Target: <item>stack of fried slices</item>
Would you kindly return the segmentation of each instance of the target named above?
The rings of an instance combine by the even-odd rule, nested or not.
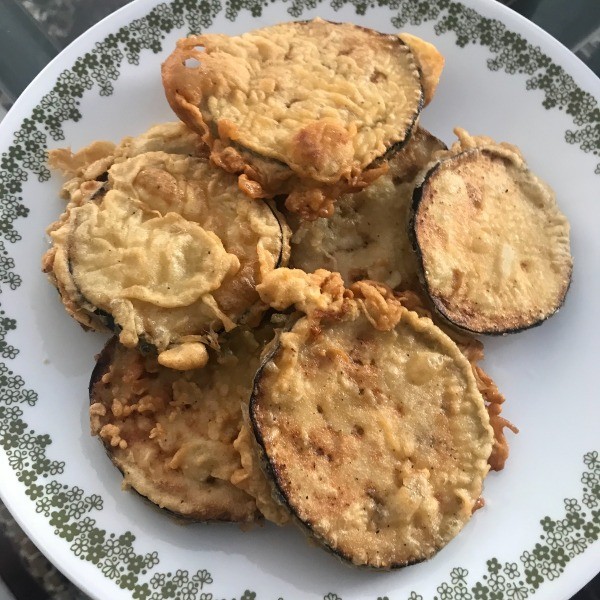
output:
[[[315,21],[278,24],[238,36],[208,34],[181,39],[161,68],[166,97],[180,121],[154,126],[144,134],[114,143],[97,141],[75,153],[63,148],[49,152],[50,165],[68,177],[62,189],[67,209],[48,229],[52,244],[43,259],[43,269],[57,289],[67,312],[85,328],[115,333],[99,356],[90,381],[91,426],[129,487],[175,515],[197,520],[294,522],[326,548],[354,565],[386,569],[404,566],[430,558],[460,531],[482,502],[483,481],[490,469],[501,470],[509,453],[503,428],[517,430],[500,415],[504,398],[479,365],[484,347],[472,334],[506,334],[541,324],[563,304],[572,274],[568,224],[548,186],[531,173],[517,147],[455,129],[458,139],[450,148],[419,125],[421,109],[432,101],[445,61],[432,44],[408,34],[390,35],[349,24]]]

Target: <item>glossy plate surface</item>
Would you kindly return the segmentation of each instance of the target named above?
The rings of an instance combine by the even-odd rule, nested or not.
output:
[[[213,600],[222,599],[437,600],[567,599],[596,573],[600,560],[600,396],[597,383],[600,331],[597,309],[600,292],[600,199],[599,80],[564,47],[527,21],[492,0],[428,0],[330,1],[304,0],[176,0],[161,3],[139,0],[104,20],[64,51],[29,87],[0,126],[0,490],[4,502],[34,541],[64,573],[94,598]],[[450,144],[454,125],[518,145],[534,171],[551,184],[572,226],[573,282],[564,308],[541,327],[510,337],[486,341],[486,366],[507,398],[504,414],[522,430],[510,439],[512,455],[504,472],[489,475],[485,489],[486,505],[452,543],[429,562],[389,574],[350,569],[305,540],[295,528],[258,527],[248,532],[223,524],[182,526],[138,497],[120,490],[121,477],[88,431],[87,382],[104,337],[80,330],[64,312],[55,292],[40,271],[40,259],[48,244],[43,230],[63,209],[57,194],[61,181],[45,165],[45,149],[69,145],[76,149],[96,139],[116,140],[173,118],[162,92],[159,67],[178,37],[200,30],[234,34],[267,24],[314,16],[355,23],[385,31],[409,31],[434,42],[446,57],[446,66],[435,100],[423,113],[422,124]]]

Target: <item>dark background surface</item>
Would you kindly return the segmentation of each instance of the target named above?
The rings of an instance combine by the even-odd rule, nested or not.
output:
[[[22,91],[41,69],[68,44],[102,18],[128,2],[128,0],[0,0],[0,119]],[[83,600],[87,597],[70,584],[45,558],[19,528],[4,506],[0,502],[0,600]],[[547,31],[570,49],[598,75],[600,71],[600,0],[504,0],[503,2]],[[572,600],[600,600],[600,574],[575,596]]]

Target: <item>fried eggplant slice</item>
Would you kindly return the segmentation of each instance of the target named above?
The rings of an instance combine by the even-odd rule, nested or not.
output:
[[[321,218],[311,221],[303,221],[291,214],[288,220],[294,232],[292,238],[291,266],[310,272],[322,268],[340,273],[347,286],[360,279],[375,280],[386,284],[393,288],[415,288],[418,284],[417,260],[408,236],[408,229],[414,178],[432,159],[435,153],[446,149],[445,144],[424,129],[418,127],[405,147],[389,161],[389,171],[362,192],[344,195],[336,203],[334,213],[330,219]]]
[[[141,135],[124,137],[118,145],[107,141],[96,141],[74,153],[69,147],[48,150],[48,163],[51,169],[60,172],[68,178],[61,188],[60,196],[67,201],[67,207],[56,222],[52,223],[46,230],[49,235],[60,228],[68,220],[71,209],[92,200],[98,202],[106,192],[109,168],[116,163],[147,152],[160,150],[167,153],[201,157],[208,156],[207,147],[197,134],[180,122],[172,122],[155,125]],[[61,264],[55,262],[57,248],[54,244],[43,256],[42,269],[57,288],[67,312],[77,320],[84,328],[102,331],[110,330],[114,324],[107,315],[100,312],[88,303],[86,308],[82,305],[84,299],[72,282],[68,272],[68,263],[62,262],[62,276],[54,273],[54,268],[61,272]]]
[[[307,288],[287,295],[298,307],[301,298],[308,313],[280,336],[255,377],[250,409],[252,427],[266,463],[266,472],[301,526],[332,552],[355,565],[384,569],[401,567],[430,558],[456,535],[471,517],[488,470],[493,431],[470,364],[453,341],[429,320],[405,308],[388,287],[360,281],[344,292],[331,285],[319,298]],[[329,297],[330,310],[318,305]]]
[[[506,144],[500,145],[484,138],[472,138],[464,151],[461,143],[445,158],[430,168],[414,191],[410,234],[418,256],[423,283],[437,310],[454,325],[474,333],[499,334],[515,332],[540,324],[557,311],[562,304],[570,284],[572,268],[568,221],[558,208],[553,191],[529,170],[518,150]]]
[[[68,312],[84,325],[96,329],[107,327],[119,332],[121,342],[131,348],[139,343],[154,345],[161,353],[159,360],[163,365],[183,369],[199,367],[208,357],[201,344],[211,340],[213,331],[230,329],[240,322],[256,323],[265,308],[254,287],[271,270],[286,263],[289,253],[288,229],[281,215],[266,201],[254,201],[239,191],[234,177],[212,166],[207,158],[153,151],[114,161],[102,186],[102,194],[82,192],[90,186],[95,189],[98,182],[84,181],[75,192],[65,214],[50,230],[53,246],[44,259],[43,267],[59,291]]]
[[[92,434],[99,437],[112,461],[123,474],[125,486],[132,488],[155,504],[179,516],[196,520],[253,521],[263,516],[280,524],[287,520],[287,512],[271,498],[271,488],[261,471],[256,453],[247,441],[250,437],[242,418],[242,405],[247,406],[254,375],[264,343],[273,330],[263,327],[257,332],[238,329],[223,343],[220,353],[206,368],[183,372],[161,367],[154,352],[143,356],[138,350],[122,346],[115,337],[110,340],[100,355],[90,381],[90,414]]]
[[[422,106],[423,96],[418,65],[409,47],[399,37],[345,23],[341,24],[316,19],[308,22],[289,22],[234,36],[206,34],[179,40],[176,49],[162,66],[163,82],[167,98],[175,113],[190,127],[200,133],[210,147],[215,164],[240,176],[240,187],[252,197],[271,197],[288,193],[287,208],[310,218],[328,215],[332,209],[332,200],[344,191],[361,189],[383,172],[381,161],[398,151],[410,135]]]

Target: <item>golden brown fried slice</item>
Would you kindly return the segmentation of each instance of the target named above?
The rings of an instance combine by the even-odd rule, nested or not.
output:
[[[313,21],[280,24],[233,37],[220,34],[206,34],[179,40],[176,49],[163,65],[163,81],[168,101],[181,119],[201,134],[211,148],[213,160],[224,169],[240,175],[240,186],[252,197],[271,197],[278,194],[290,194],[286,206],[306,217],[327,216],[331,211],[331,201],[344,191],[360,189],[381,174],[379,159],[386,158],[398,150],[410,134],[421,108],[422,94],[419,72],[409,47],[397,37],[348,24],[331,23],[317,19]]]
[[[107,185],[108,169],[114,164],[146,152],[161,150],[168,153],[202,157],[207,155],[207,148],[198,135],[181,122],[160,124],[152,127],[146,132],[136,137],[126,137],[118,144],[106,141],[97,141],[74,153],[70,148],[61,148],[48,150],[48,163],[51,169],[59,171],[69,178],[62,187],[60,194],[68,203],[65,212],[47,228],[48,233],[57,230],[68,220],[71,209],[91,200],[99,201],[106,191]],[[68,263],[63,261],[62,267],[55,262],[56,246],[53,246],[43,257],[42,270],[49,275],[51,282],[57,287],[66,310],[84,327],[99,330],[107,329],[106,320],[94,312],[94,306],[87,310],[82,306],[83,298],[70,279]],[[63,270],[62,274],[53,273],[54,269],[58,272]]]
[[[107,326],[120,332],[121,342],[131,347],[139,343],[151,344],[160,350],[160,364],[181,369],[200,367],[208,356],[201,343],[211,342],[213,330],[229,329],[239,322],[255,323],[265,308],[254,288],[266,273],[287,261],[289,254],[288,229],[282,217],[265,201],[253,201],[238,190],[235,178],[211,165],[206,157],[188,155],[194,144],[189,129],[165,126],[152,130],[140,138],[126,138],[107,160],[111,163],[104,181],[86,180],[87,176],[106,167],[104,159],[86,165],[79,155],[61,159],[74,176],[65,186],[64,192],[70,199],[66,212],[49,230],[54,245],[44,257],[43,268],[59,291],[68,312],[85,326],[100,330]],[[160,151],[146,151],[148,147],[158,147],[163,134],[166,148],[182,152],[172,154]]]
[[[124,348],[114,337],[100,355],[90,383],[90,412],[92,433],[101,439],[111,459],[124,475],[124,483],[159,506],[180,516],[201,520],[252,521],[263,516],[282,525],[287,519],[287,513],[270,498],[270,487],[261,472],[242,419],[242,405],[247,406],[253,377],[266,336],[272,335],[272,329],[264,328],[256,333],[238,330],[224,343],[218,356],[204,369],[182,372],[160,366],[154,354],[144,356],[135,349]]]
[[[309,313],[280,335],[256,377],[250,408],[253,429],[267,462],[268,472],[283,499],[302,525],[323,545],[353,564],[382,568],[394,568],[427,559],[448,543],[470,518],[480,496],[492,446],[493,431],[470,364],[454,342],[430,321],[405,308],[386,286],[360,281],[345,291],[339,276],[331,275],[318,282],[320,272],[293,289],[279,286],[281,293],[264,283],[259,289],[265,300],[281,306],[292,302]]]
[[[418,284],[418,271],[417,260],[408,237],[408,229],[414,178],[432,159],[435,153],[447,148],[442,142],[421,127],[417,127],[406,146],[389,161],[389,171],[363,191],[342,196],[336,203],[334,214],[329,219],[321,218],[311,221],[303,221],[291,214],[288,220],[293,230],[291,260],[292,266],[310,273],[321,268],[340,273],[347,286],[360,279],[370,279],[384,283],[393,288],[415,288]]]
[[[142,340],[167,353],[175,346],[206,353],[187,336],[204,336],[221,321],[230,322],[220,310],[214,298],[214,292],[224,284],[226,279],[239,271],[240,261],[234,254],[227,252],[215,234],[173,212],[161,216],[118,190],[110,190],[99,204],[88,202],[71,210],[68,222],[51,234],[55,249],[52,274],[71,292],[69,296],[90,313],[109,315],[119,330],[122,343],[133,348]],[[201,365],[194,361],[187,368]]]
[[[420,264],[420,271],[426,290],[440,313],[456,326],[477,333],[499,334],[519,331],[539,324],[556,312],[563,302],[570,283],[572,267],[568,221],[558,208],[553,191],[528,169],[517,149],[481,138],[471,138],[463,131],[461,144],[453,148],[446,157],[429,169],[414,193],[411,233]]]
[[[445,62],[443,55],[437,49],[434,45],[416,36],[406,33],[401,33],[399,36],[401,40],[409,46],[418,64],[421,74],[421,79],[424,97],[424,106],[427,106],[432,100],[439,83],[439,81]]]

